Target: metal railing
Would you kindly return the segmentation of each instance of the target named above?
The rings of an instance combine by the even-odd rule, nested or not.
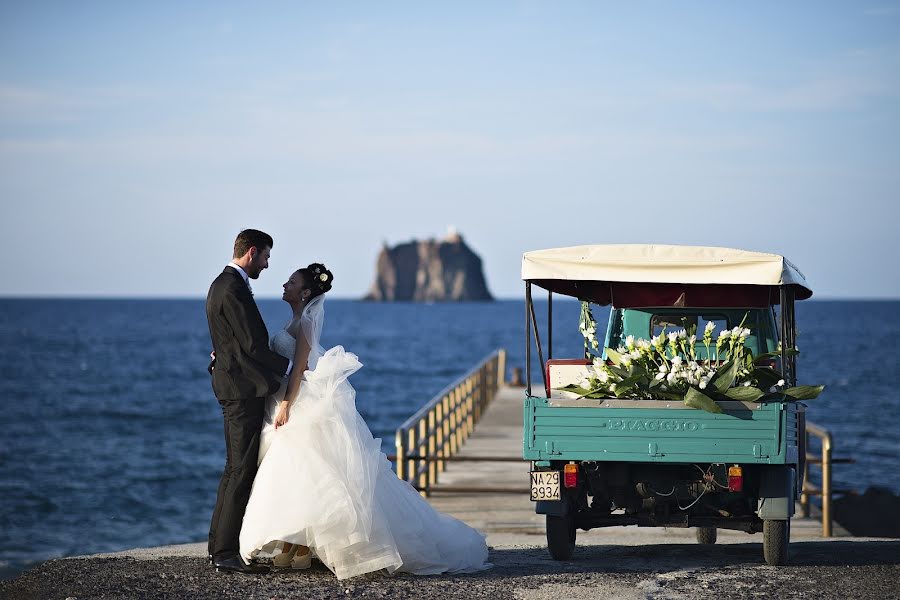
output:
[[[803,517],[810,517],[810,496],[821,496],[821,513],[823,530],[822,537],[831,537],[833,533],[833,525],[832,498],[835,493],[848,493],[852,490],[835,490],[832,485],[832,465],[839,463],[854,463],[852,458],[833,458],[833,439],[831,433],[823,427],[807,422],[806,431],[805,447],[807,451],[803,475],[803,483],[800,501]],[[809,440],[811,434],[821,440],[821,458],[809,452]],[[809,470],[812,465],[821,468],[821,487],[814,485],[809,479]]]
[[[399,478],[407,481],[417,489],[428,495],[431,486],[436,482],[439,473],[444,471],[446,461],[451,460],[470,434],[502,384],[506,366],[506,350],[500,349],[495,351],[467,373],[449,385],[400,426],[396,432],[396,473]]]

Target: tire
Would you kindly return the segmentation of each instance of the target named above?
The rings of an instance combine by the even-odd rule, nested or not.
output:
[[[574,553],[576,536],[575,517],[571,512],[565,516],[561,516],[546,515],[546,529],[548,548],[551,557],[555,560],[569,560]]]
[[[778,566],[787,564],[789,557],[790,519],[786,520],[763,520],[763,546],[765,562],[771,566]]]
[[[697,527],[695,532],[697,541],[699,544],[710,545],[715,544],[717,540],[717,528],[713,527]]]

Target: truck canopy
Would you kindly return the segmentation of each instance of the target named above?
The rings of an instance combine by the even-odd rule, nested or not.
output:
[[[780,286],[791,286],[796,299],[803,300],[812,297],[812,291],[800,270],[781,255],[727,248],[669,245],[620,244],[616,245],[588,245],[524,252],[522,263],[522,278],[552,292],[575,297],[601,305],[611,304],[617,307],[691,306],[698,307],[765,307],[779,304]]]

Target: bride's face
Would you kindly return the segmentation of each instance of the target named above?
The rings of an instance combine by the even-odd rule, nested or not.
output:
[[[284,292],[282,298],[285,301],[292,304],[303,302],[304,282],[303,277],[299,271],[295,271],[283,285]]]

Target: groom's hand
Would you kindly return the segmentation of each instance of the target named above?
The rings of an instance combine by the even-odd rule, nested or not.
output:
[[[215,351],[212,351],[210,354],[211,361],[208,366],[208,371],[211,375],[213,371],[215,366],[216,359],[215,355]]]

